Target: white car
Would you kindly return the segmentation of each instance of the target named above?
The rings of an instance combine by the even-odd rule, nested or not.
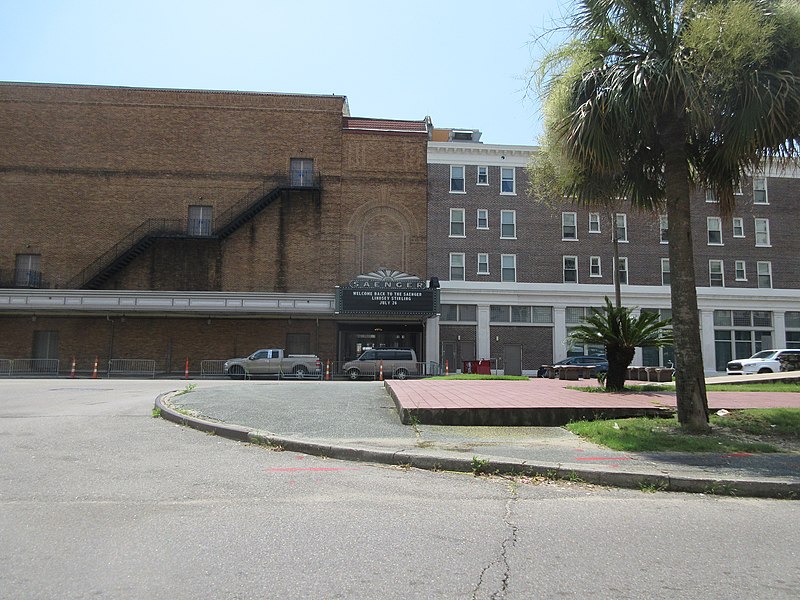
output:
[[[727,363],[727,375],[736,375],[760,373],[775,373],[781,371],[781,359],[790,359],[790,362],[796,363],[800,357],[800,349],[774,349],[770,350],[763,350],[746,359],[738,359]]]

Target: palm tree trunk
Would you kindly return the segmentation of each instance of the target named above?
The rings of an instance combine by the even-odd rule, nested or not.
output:
[[[608,391],[623,391],[628,367],[632,361],[635,352],[635,348],[623,348],[607,346],[606,349],[608,365],[605,386]]]
[[[671,280],[671,298],[676,370],[677,411],[679,423],[686,429],[693,432],[705,432],[709,430],[707,402],[698,312],[692,238],[689,172],[685,147],[685,125],[682,116],[671,115],[666,118],[661,139],[665,152],[665,186],[668,221],[669,253]]]

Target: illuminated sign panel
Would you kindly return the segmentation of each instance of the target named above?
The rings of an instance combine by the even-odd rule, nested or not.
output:
[[[345,286],[337,287],[336,300],[336,314],[366,314],[390,316],[431,316],[439,313],[439,288],[429,288],[423,280],[400,272],[383,269],[376,272],[358,277]]]

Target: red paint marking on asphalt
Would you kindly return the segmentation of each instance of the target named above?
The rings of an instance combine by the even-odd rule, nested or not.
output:
[[[267,472],[320,472],[341,471],[351,469],[346,467],[331,467],[327,468],[317,467],[290,467],[288,468],[271,468],[264,470]]]
[[[737,452],[728,454],[722,456],[723,458],[734,457],[746,457],[753,456],[753,454],[752,453],[740,452]]]
[[[626,460],[632,460],[628,457],[576,457],[576,460],[595,461],[610,461],[614,462]]]

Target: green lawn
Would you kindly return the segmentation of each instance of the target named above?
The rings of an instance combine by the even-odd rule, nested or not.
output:
[[[748,392],[752,391],[757,392],[800,392],[800,383],[790,382],[766,382],[764,383],[724,384],[707,384],[707,391],[722,392]],[[672,385],[652,383],[654,384],[643,384],[625,385],[625,392],[674,392],[676,386]],[[567,388],[592,393],[607,393],[606,388],[598,386],[569,386]]]
[[[705,435],[692,435],[684,433],[679,426],[676,419],[639,418],[573,422],[566,426],[568,430],[595,443],[617,450],[626,451],[733,452],[761,453],[787,451],[797,447],[800,442],[800,409],[752,409],[732,412],[725,416],[711,415],[712,433]]]

